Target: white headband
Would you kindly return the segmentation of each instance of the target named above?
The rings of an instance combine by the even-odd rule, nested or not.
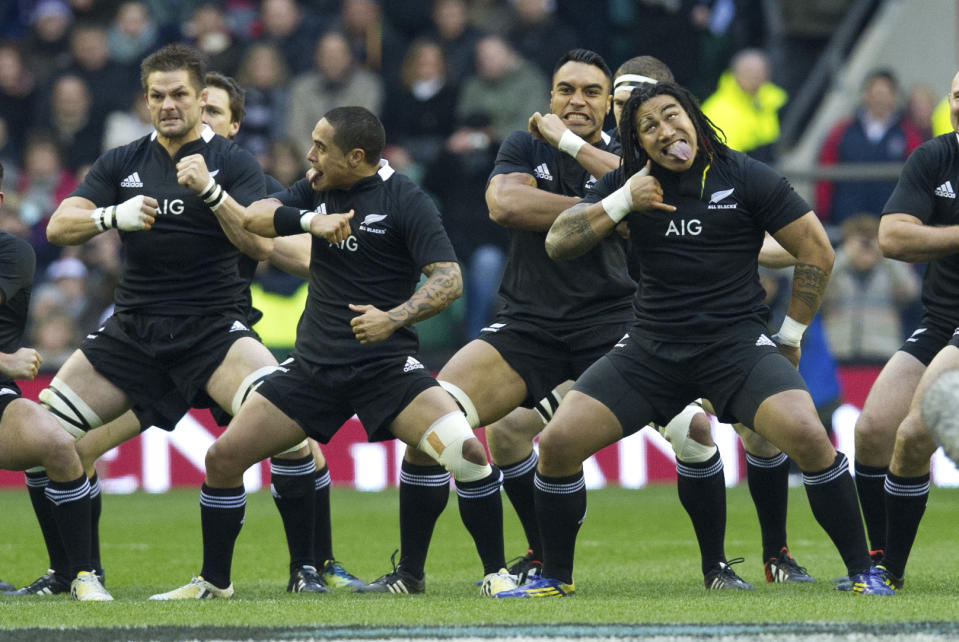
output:
[[[644,83],[657,84],[658,81],[652,78],[646,76],[635,74],[623,74],[615,79],[613,87],[614,87],[614,91],[622,87],[627,87],[631,88]]]

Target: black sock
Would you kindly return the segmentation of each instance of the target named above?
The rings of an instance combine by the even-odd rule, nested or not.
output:
[[[424,466],[416,465],[403,460],[401,467],[399,498],[400,508],[399,512],[400,524],[401,554],[400,563],[406,571],[418,578],[423,578],[426,558],[431,539],[436,522],[448,503],[450,492],[450,474],[440,465]]]
[[[304,457],[293,459],[271,458],[271,489],[274,501],[282,518],[290,555],[290,568],[291,572],[305,565],[315,566],[313,546],[315,495],[314,473],[316,472],[314,460],[311,454]]]
[[[885,484],[886,504],[888,515],[888,527],[887,540],[882,563],[895,577],[903,577],[910,552],[915,540],[920,522],[925,510],[930,488],[929,473],[919,477],[908,478],[898,477],[889,472]]]
[[[45,471],[26,473],[26,483],[29,497],[39,525],[49,555],[49,568],[55,571],[60,578],[66,581],[72,580],[70,562],[60,536],[56,521],[53,516],[52,505],[44,493],[49,481]]]
[[[768,458],[760,457],[746,453],[748,487],[756,509],[761,530],[764,561],[777,557],[781,550],[787,546],[786,524],[788,501],[788,481],[790,466],[789,458],[784,453]]]
[[[484,478],[470,482],[456,481],[456,488],[461,519],[473,538],[483,566],[484,575],[496,572],[505,567],[505,557],[503,539],[503,517],[501,493],[503,475],[497,466],[491,466],[491,473]]]
[[[322,469],[315,472],[314,477],[315,497],[314,502],[313,557],[319,569],[326,561],[335,559],[332,549],[330,495],[331,479],[328,466],[325,465]]]
[[[99,535],[99,523],[102,512],[102,498],[101,489],[98,482],[98,475],[94,471],[94,475],[89,479],[90,487],[91,515],[91,561],[95,570],[102,574],[102,566]]]
[[[227,588],[231,583],[230,578],[234,546],[241,529],[244,517],[246,500],[244,487],[226,488],[211,488],[204,483],[201,490],[201,526],[203,541],[203,563],[200,575],[206,580],[218,588]]]
[[[692,521],[700,549],[702,571],[704,575],[720,562],[725,562],[724,543],[726,520],[726,494],[722,460],[718,450],[705,462],[688,463],[677,461],[677,488],[680,501]]]
[[[534,480],[538,457],[535,450],[527,458],[518,462],[500,467],[503,474],[503,487],[518,516],[527,539],[529,551],[533,559],[542,560],[542,553],[539,532],[536,520]]]
[[[854,482],[848,472],[848,463],[843,453],[837,453],[834,463],[825,470],[811,473],[803,473],[803,481],[814,517],[829,536],[838,550],[850,576],[863,572],[871,566],[865,539],[865,533],[859,513]]]
[[[586,493],[584,476],[581,471],[573,475],[564,477],[550,477],[542,476],[537,472],[534,480],[537,518],[543,546],[543,577],[555,579],[565,583],[572,583],[572,576],[576,538],[579,529],[586,516]]]
[[[863,465],[857,461],[855,465],[855,481],[870,544],[870,548],[875,551],[884,551],[886,547],[886,523],[887,519],[886,498],[884,486],[889,467],[876,467]]]
[[[80,571],[93,571],[91,558],[90,521],[90,482],[84,473],[79,478],[66,482],[49,481],[45,490],[45,494],[51,505],[51,512],[55,521],[69,561],[69,578],[75,578]]]

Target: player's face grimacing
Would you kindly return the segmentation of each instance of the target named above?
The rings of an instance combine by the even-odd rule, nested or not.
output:
[[[618,127],[621,118],[622,112],[626,102],[630,96],[633,88],[632,85],[618,88],[613,94],[612,107],[613,114],[617,127]]]
[[[647,153],[653,162],[671,171],[681,172],[692,166],[696,155],[698,142],[694,126],[687,113],[675,97],[667,94],[655,96],[641,104],[635,115],[635,127],[639,143]]]
[[[598,140],[604,119],[610,108],[609,80],[599,67],[579,62],[569,61],[562,65],[554,75],[550,98],[550,111],[561,118],[564,124],[572,131],[588,142],[594,142]]]
[[[198,92],[190,81],[189,71],[184,70],[151,72],[147,78],[147,101],[153,125],[161,136],[171,139],[178,139],[184,137],[194,129],[200,120],[201,107]]]
[[[344,187],[348,187],[352,184],[351,175],[352,168],[348,158],[338,146],[334,143],[333,138],[335,131],[332,125],[324,117],[317,124],[312,133],[312,145],[306,157],[314,171],[311,176],[311,186],[316,192]]]
[[[241,124],[232,120],[232,114],[229,103],[229,95],[223,88],[210,86],[204,89],[202,96],[202,121],[206,124],[217,134],[227,138],[235,136]]]

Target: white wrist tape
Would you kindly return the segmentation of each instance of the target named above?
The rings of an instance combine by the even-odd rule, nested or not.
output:
[[[310,226],[313,219],[318,213],[306,210],[301,210],[303,213],[300,219],[300,225],[304,232],[310,232]]]
[[[558,143],[558,149],[574,158],[575,158],[579,150],[586,144],[585,140],[570,130],[568,128],[561,137]]]
[[[103,232],[113,227],[117,205],[112,205],[114,206],[96,208],[91,214],[91,218],[95,223],[98,232]]]
[[[608,196],[604,198],[601,202],[606,213],[613,221],[617,223],[623,219],[626,215],[634,209],[630,188],[630,181],[627,181],[623,186]]]
[[[211,175],[208,183],[200,193],[200,197],[210,208],[214,212],[221,206],[228,196],[227,192],[218,184]]]
[[[781,327],[778,333],[774,337],[780,344],[792,347],[798,347],[800,344],[807,325],[796,321],[787,315],[784,319]]]

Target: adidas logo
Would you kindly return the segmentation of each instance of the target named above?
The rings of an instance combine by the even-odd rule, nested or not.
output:
[[[403,369],[404,374],[413,370],[420,369],[424,368],[423,364],[416,359],[409,355]]]
[[[925,332],[926,332],[927,328],[919,328],[914,331],[910,337],[905,342],[918,342],[918,336]]]
[[[774,342],[768,337],[765,334],[761,334],[754,345],[759,346],[766,346],[777,347],[775,342]]]
[[[627,332],[619,341],[619,342],[615,344],[614,348],[619,348],[626,347],[626,343],[629,338],[629,334]]]
[[[0,388],[0,396],[5,395],[18,395],[18,392],[10,388]]]
[[[955,199],[956,195],[951,184],[951,181],[947,181],[934,190],[936,191],[933,193],[937,196],[946,198]]]
[[[234,321],[228,333],[240,331],[247,331],[250,329],[239,321]]]
[[[553,178],[546,164],[542,163],[534,169],[534,175],[538,178],[545,180],[552,181]]]
[[[505,326],[507,324],[501,323],[494,323],[481,329],[481,332],[496,332]]]
[[[121,181],[120,187],[133,188],[143,188],[143,183],[137,171],[130,175]]]

